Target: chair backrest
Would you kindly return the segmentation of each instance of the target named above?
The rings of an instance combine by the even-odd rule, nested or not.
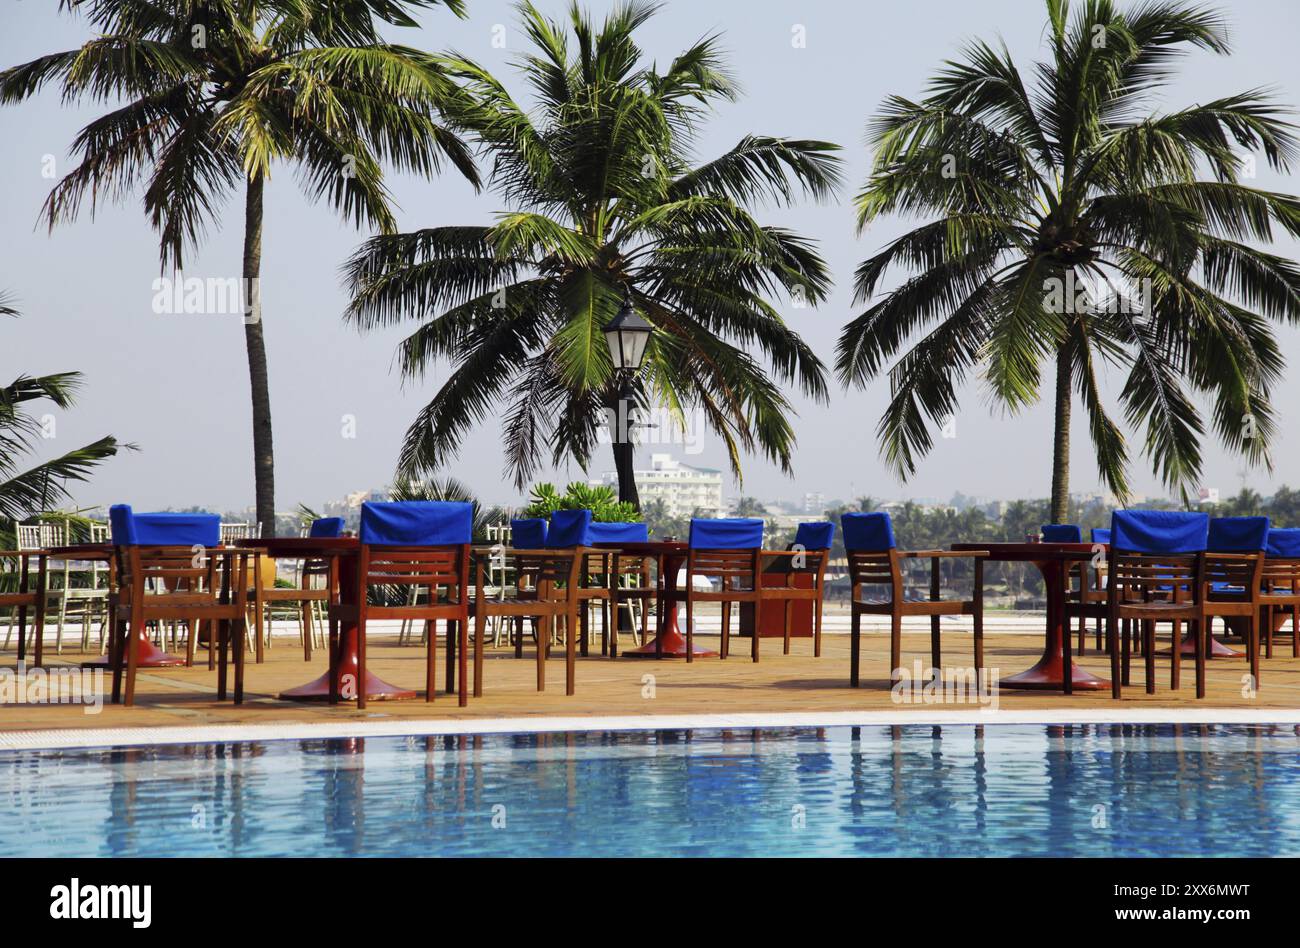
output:
[[[863,585],[898,585],[900,578],[896,556],[896,540],[889,514],[884,512],[854,512],[841,515],[841,527],[850,569],[850,580],[856,597],[856,587]]]
[[[546,590],[549,594],[548,598],[555,598],[556,587],[562,585],[562,597],[570,602],[575,601],[581,590],[580,576],[583,558],[576,547],[560,549],[543,551],[531,550],[516,553],[515,557],[517,573],[522,577],[526,576],[534,587]]]
[[[1111,545],[1114,550],[1144,554],[1185,554],[1205,551],[1208,538],[1209,518],[1207,514],[1194,512],[1147,510],[1118,510],[1112,514]]]
[[[472,542],[473,526],[473,505],[468,502],[440,501],[405,501],[401,502],[368,502],[361,504],[360,543],[366,546],[427,547],[466,545]]]
[[[1045,524],[1040,527],[1043,542],[1052,543],[1082,543],[1082,529],[1076,524]]]
[[[589,528],[588,535],[590,543],[644,543],[649,541],[648,525],[641,522],[592,522]]]
[[[801,522],[797,528],[792,546],[807,550],[828,550],[833,543],[835,525],[832,521]]]
[[[691,550],[756,550],[761,548],[763,536],[763,520],[755,518],[722,518],[716,519],[692,518],[688,545]]]
[[[342,536],[344,522],[342,517],[315,518],[311,524],[307,536],[314,538],[337,538]]]
[[[1111,530],[1108,528],[1092,528],[1091,533],[1091,543],[1111,544]]]
[[[17,550],[39,550],[68,545],[68,525],[66,521],[62,522],[45,521],[39,523],[26,525],[22,524],[17,525]]]
[[[222,544],[228,544],[237,540],[260,538],[260,525],[248,522],[220,522],[220,540]]]
[[[110,522],[112,541],[115,546],[175,547],[218,546],[221,542],[221,523],[218,515],[203,513],[180,513],[164,512],[135,514],[129,505],[115,505],[110,508]]]
[[[1286,559],[1300,559],[1300,528],[1270,528],[1268,535],[1266,547],[1266,554],[1269,558]]]
[[[551,515],[546,538],[546,547],[554,549],[581,546],[589,546],[591,542],[589,533],[592,523],[592,511],[588,509],[577,509],[575,510],[556,510]]]
[[[1252,517],[1221,517],[1211,519],[1209,523],[1206,549],[1213,552],[1230,553],[1264,552],[1267,546],[1269,533],[1269,518],[1265,516]]]
[[[547,521],[542,518],[527,518],[525,519],[513,519],[510,524],[510,545],[520,549],[544,549],[547,544]]]

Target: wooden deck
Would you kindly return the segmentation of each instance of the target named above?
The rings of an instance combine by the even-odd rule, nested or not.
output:
[[[750,662],[746,642],[726,661],[705,659],[694,662],[602,658],[595,643],[591,658],[579,659],[576,696],[564,696],[562,650],[552,652],[547,691],[537,694],[531,642],[521,661],[505,648],[493,649],[485,665],[485,696],[459,709],[454,697],[440,693],[435,701],[372,702],[364,712],[351,705],[299,704],[277,700],[275,694],[324,673],[324,657],[306,663],[293,640],[277,639],[263,665],[247,665],[245,705],[215,702],[215,674],[205,666],[140,671],[135,709],[106,705],[96,714],[76,705],[7,704],[0,708],[0,731],[228,724],[320,723],[374,719],[472,719],[537,716],[594,716],[746,712],[891,711],[979,710],[979,703],[905,704],[894,701],[887,683],[888,635],[864,636],[863,687],[848,688],[848,635],[828,634],[821,659],[812,658],[811,640],[795,640],[790,656],[781,654],[781,641],[765,638],[762,662]],[[1157,658],[1157,694],[1144,694],[1141,659],[1134,662],[1133,683],[1116,703],[1107,691],[1072,695],[1001,690],[997,697],[1000,710],[1172,708],[1300,709],[1300,659],[1291,658],[1289,636],[1262,665],[1263,686],[1253,698],[1244,696],[1245,659],[1216,660],[1209,664],[1208,697],[1197,702],[1191,663],[1185,664],[1181,691],[1169,691],[1169,658]],[[398,645],[394,636],[370,635],[368,649],[369,669],[393,684],[423,689],[424,648]],[[986,662],[1005,676],[1031,666],[1041,653],[1042,637],[1021,634],[986,634]],[[945,667],[968,668],[971,654],[970,633],[944,630]],[[904,666],[928,659],[927,634],[904,634]],[[1108,659],[1089,649],[1081,664],[1108,678]],[[74,651],[55,657],[49,649],[50,664],[75,664],[79,657]],[[0,668],[14,668],[14,652],[0,653]]]

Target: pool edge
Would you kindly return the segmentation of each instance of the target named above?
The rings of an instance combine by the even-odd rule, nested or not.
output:
[[[344,738],[467,735],[557,732],[914,725],[932,725],[1233,724],[1300,724],[1300,710],[1194,709],[1157,709],[1030,711],[855,711],[583,716],[371,721],[48,730],[0,731],[0,751],[72,749],[182,744]]]

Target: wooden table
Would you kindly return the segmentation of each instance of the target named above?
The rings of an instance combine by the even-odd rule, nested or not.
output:
[[[113,641],[117,626],[116,609],[116,594],[117,580],[114,547],[111,543],[98,544],[79,544],[52,548],[47,551],[52,556],[73,561],[90,562],[105,562],[108,566],[108,585],[109,589],[108,614],[109,641]],[[133,639],[135,644],[137,668],[154,668],[183,666],[187,664],[186,658],[168,653],[155,646],[149,638],[145,627],[133,630]],[[111,671],[110,655],[106,654],[80,663],[82,668],[101,668]]]
[[[687,655],[686,640],[679,628],[677,620],[677,606],[670,596],[660,597],[661,610],[655,640],[639,647],[622,653],[625,657],[642,658],[683,658]],[[661,583],[666,594],[676,593],[678,574],[687,560],[688,544],[681,541],[653,541],[641,543],[594,544],[598,548],[617,548],[634,555],[649,555],[657,557]],[[695,643],[693,653],[695,657],[716,657],[718,653]],[[664,609],[669,610],[666,616],[662,614]]]
[[[323,538],[252,538],[233,541],[237,546],[256,549],[273,558],[290,558],[313,559],[335,557],[339,559],[339,598],[342,605],[357,605],[360,593],[357,568],[360,545],[357,537]],[[336,655],[332,655],[329,671],[312,681],[280,693],[280,699],[299,701],[329,701],[331,693],[331,681],[338,683],[334,693],[347,697],[355,697],[359,692],[357,681],[359,628],[355,621],[341,622],[339,647]],[[416,697],[416,692],[388,684],[368,670],[364,685],[366,701],[407,699]]]
[[[953,551],[986,551],[988,561],[1033,563],[1043,576],[1046,593],[1046,641],[1043,655],[1032,668],[1001,680],[998,685],[1003,688],[1034,690],[1064,690],[1063,643],[1066,632],[1064,620],[1064,572],[1070,562],[1077,562],[1078,554],[1091,552],[1095,545],[1090,543],[1052,543],[991,542],[987,543],[956,543],[951,545]],[[1102,690],[1110,687],[1110,681],[1093,675],[1072,661],[1071,666],[1072,690]]]

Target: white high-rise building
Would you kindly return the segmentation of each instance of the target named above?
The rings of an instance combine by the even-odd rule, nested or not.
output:
[[[722,471],[695,467],[676,461],[669,453],[651,455],[651,468],[647,470],[636,470],[634,474],[642,507],[659,500],[663,501],[669,516],[675,518],[696,515],[714,517],[724,516],[722,488]],[[604,472],[600,483],[617,488],[618,482],[616,472]]]

